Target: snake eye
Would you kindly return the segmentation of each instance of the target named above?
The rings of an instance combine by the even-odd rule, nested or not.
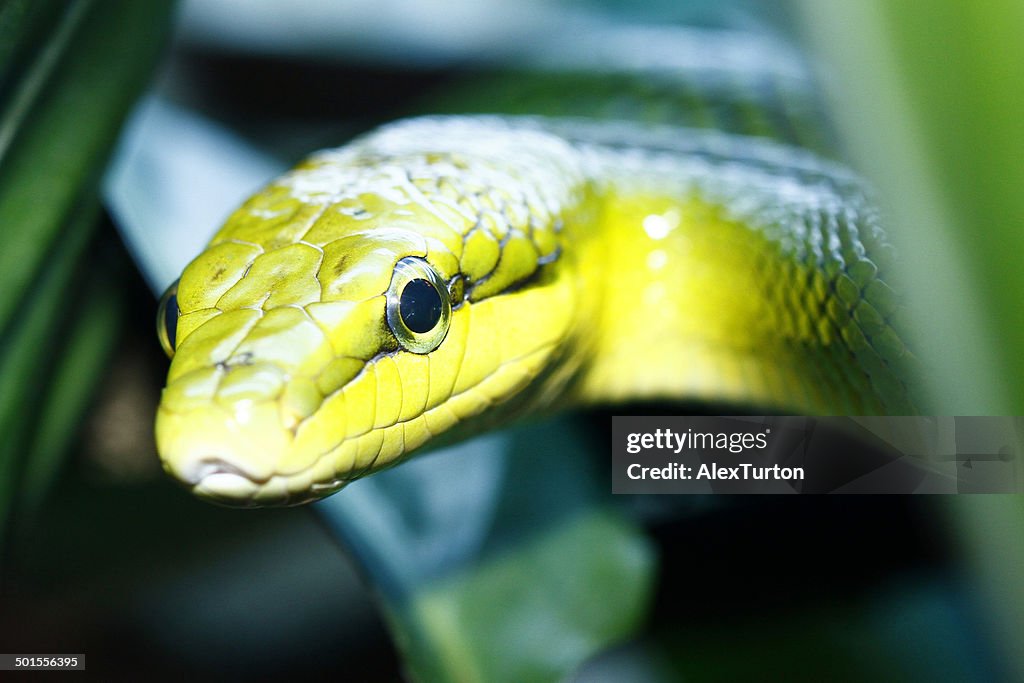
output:
[[[387,322],[396,339],[403,348],[414,353],[423,354],[428,353],[438,347],[445,337],[449,327],[451,314],[451,302],[448,291],[442,279],[425,260],[415,257],[406,257],[396,264],[387,294]]]
[[[158,337],[163,348],[169,358],[173,357],[176,347],[176,334],[178,319],[180,312],[176,296],[178,281],[175,281],[165,292],[160,301],[156,321]]]

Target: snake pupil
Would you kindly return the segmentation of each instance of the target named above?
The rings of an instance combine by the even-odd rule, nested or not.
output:
[[[402,320],[410,331],[417,333],[424,333],[433,329],[441,318],[442,310],[442,301],[440,295],[435,288],[429,281],[422,279],[416,279],[409,282],[403,290],[400,299],[400,312]]]

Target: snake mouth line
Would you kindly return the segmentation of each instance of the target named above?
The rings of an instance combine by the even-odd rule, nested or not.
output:
[[[221,500],[232,500],[242,497],[250,497],[260,488],[260,483],[253,477],[238,467],[217,457],[208,457],[197,460],[193,466],[183,473],[183,479],[192,485],[192,489],[194,493]]]
[[[193,467],[183,473],[185,481],[194,485],[198,485],[207,478],[219,475],[230,475],[239,477],[255,484],[255,479],[236,466],[217,457],[199,458]]]
[[[194,494],[223,503],[233,503],[240,500],[253,500],[261,485],[255,478],[238,467],[217,458],[203,458],[187,471],[182,472],[184,480],[190,483]]]

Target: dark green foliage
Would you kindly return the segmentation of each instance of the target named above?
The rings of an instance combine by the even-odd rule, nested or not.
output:
[[[0,395],[0,539],[20,501],[39,501],[77,424],[117,327],[118,296],[109,284],[101,284],[101,267],[90,247],[99,215],[98,185],[102,170],[128,109],[143,88],[160,51],[170,16],[170,1],[80,0],[73,2],[7,2],[0,9]]]

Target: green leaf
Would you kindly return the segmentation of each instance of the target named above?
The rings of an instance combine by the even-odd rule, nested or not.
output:
[[[391,617],[399,633],[410,633],[405,645],[407,664],[422,681],[559,681],[597,653],[631,635],[642,625],[651,590],[651,551],[636,530],[608,511],[594,510],[561,525],[489,561],[420,588],[412,600]]]
[[[3,336],[3,343],[0,347],[0,433],[5,434],[0,446],[0,535],[6,526],[6,518],[18,494],[20,472],[28,440],[32,437],[35,420],[41,408],[47,366],[60,351],[61,347],[57,332],[62,329],[61,322],[67,302],[66,293],[71,290],[77,262],[85,250],[96,208],[91,212],[85,213],[80,225],[73,224],[65,239],[59,241],[49,255],[50,267],[30,291],[26,293],[25,307],[16,327]]]
[[[58,463],[60,446],[73,436],[73,427],[104,356],[97,346],[108,333],[89,326],[113,320],[104,305],[83,299],[83,283],[94,280],[81,269],[97,224],[99,179],[126,112],[144,86],[162,46],[170,18],[171,3],[165,0],[134,2],[127,0],[60,0],[48,2],[9,2],[0,7],[0,226],[0,433],[5,434],[0,451],[0,535],[6,525],[26,472],[35,487],[29,497],[37,500]],[[108,297],[108,293],[93,290],[92,296]],[[75,324],[79,315],[92,317]]]
[[[7,74],[5,95],[0,105],[0,222],[5,228],[0,264],[4,287],[0,289],[0,332],[9,328],[16,305],[46,260],[49,249],[76,208],[95,194],[99,174],[125,114],[145,82],[161,46],[170,8],[168,2],[80,1],[54,4],[63,10],[53,13],[46,36],[34,46],[23,71]]]
[[[851,155],[879,186],[887,202],[893,234],[907,268],[908,316],[915,323],[919,350],[939,415],[1024,414],[1024,305],[1024,271],[1019,264],[1024,245],[1024,90],[1019,86],[1024,60],[1024,4],[1016,0],[986,2],[881,0],[842,1],[800,0],[811,42],[831,69],[836,116],[850,144]],[[1024,559],[1024,508],[1019,497],[957,496],[942,501],[978,590],[987,612],[985,619],[1016,680],[1024,679],[1024,657],[1018,643],[1024,628],[1024,594],[1019,583]],[[1024,423],[1016,417],[1019,435]]]
[[[363,565],[380,596],[397,643],[415,680],[432,682],[559,682],[605,648],[632,637],[645,619],[655,575],[655,553],[645,533],[615,508],[603,459],[593,457],[592,430],[579,420],[561,419],[522,427],[415,458],[396,468],[359,481],[315,507]]]
[[[900,291],[907,295],[903,314],[915,333],[914,350],[921,360],[934,398],[933,412],[948,415],[1024,413],[1024,355],[1024,308],[1020,304],[1024,278],[1018,256],[1023,253],[1024,177],[1024,90],[1017,86],[1024,61],[1024,4],[1013,0],[973,3],[945,0],[924,4],[899,0],[867,0],[860,2],[801,0],[808,37],[827,67],[833,110],[852,159],[882,191],[890,234],[900,252]]]
[[[52,379],[46,392],[33,438],[26,451],[33,456],[24,464],[19,495],[24,513],[31,517],[38,511],[62,464],[63,458],[105,370],[121,328],[123,298],[115,283],[98,272],[88,283],[82,295],[82,308],[66,336],[67,340],[51,372]]]

